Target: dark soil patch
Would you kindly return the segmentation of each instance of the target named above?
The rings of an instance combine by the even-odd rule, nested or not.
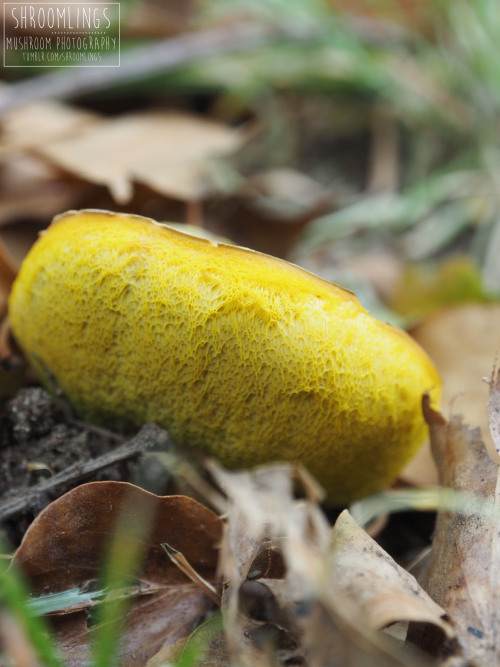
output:
[[[71,417],[63,404],[59,404],[41,387],[21,389],[16,396],[0,407],[0,501],[19,495],[46,479],[74,464],[84,463],[113,449],[123,438],[119,435],[79,423]],[[38,513],[53,500],[73,486],[69,484],[64,488],[59,487],[53,491],[44,491],[32,496],[21,516],[10,519],[3,524],[9,541],[14,545],[18,544],[27,527]],[[126,464],[120,463],[99,471],[84,481],[112,480],[127,481],[130,474]]]

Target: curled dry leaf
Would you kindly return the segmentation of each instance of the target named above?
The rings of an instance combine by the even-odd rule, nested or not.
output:
[[[375,630],[380,630],[396,622],[410,620],[415,622],[432,624],[441,630],[446,638],[451,638],[454,634],[451,625],[443,619],[445,611],[430,598],[420,586],[412,575],[402,568],[356,523],[346,509],[338,518],[333,529],[330,556],[329,595],[346,597],[353,614],[353,621],[361,622]]]
[[[205,580],[214,583],[217,558],[217,547],[221,537],[222,522],[214,513],[190,498],[182,496],[158,497],[128,483],[114,482],[94,482],[77,487],[49,505],[32,523],[15,555],[15,559],[29,579],[34,592],[39,595],[90,585],[99,575],[104,553],[122,510],[127,512],[127,521],[149,526],[145,543],[145,554],[136,584],[128,593],[132,598],[121,650],[121,666],[143,664],[165,646],[189,635],[193,626],[212,606],[210,599],[182,573],[165,555],[160,543],[167,542],[180,552]],[[82,665],[93,633],[87,625],[87,610],[82,610],[53,617],[54,627],[68,665]]]
[[[219,567],[222,575],[229,584],[226,588],[222,607],[229,655],[235,660],[239,660],[241,665],[268,664],[269,656],[263,648],[257,644],[255,633],[259,626],[240,610],[240,588],[253,571],[260,572],[260,566],[254,566],[254,562],[266,551],[270,552],[279,548],[281,532],[273,519],[286,511],[292,494],[291,466],[285,464],[281,466],[264,466],[255,473],[245,472],[227,472],[214,461],[209,463],[210,470],[222,488],[229,495],[230,507],[221,548]]]
[[[229,498],[230,506],[221,548],[220,568],[228,583],[222,608],[225,622],[229,653],[243,665],[262,664],[255,662],[259,657],[255,647],[242,640],[249,633],[252,599],[248,586],[248,577],[256,572],[255,580],[259,578],[259,569],[254,567],[255,559],[263,545],[271,543],[280,549],[284,564],[284,581],[271,581],[272,574],[257,582],[269,592],[259,594],[263,605],[259,608],[261,621],[286,631],[286,638],[295,640],[298,652],[310,667],[318,667],[327,664],[332,667],[364,665],[368,666],[423,665],[425,661],[411,655],[403,655],[382,635],[361,621],[364,615],[353,610],[353,604],[341,586],[330,584],[339,574],[335,566],[335,551],[331,551],[331,529],[318,506],[313,500],[295,500],[293,496],[293,469],[291,465],[264,466],[252,472],[227,472],[212,464],[211,471]],[[446,632],[449,628],[439,620],[441,611],[428,600],[426,619],[430,618]],[[372,581],[368,577],[364,585],[369,589]],[[362,546],[355,544],[353,550],[366,547],[362,540]],[[389,619],[389,614],[384,614],[383,623]],[[253,604],[258,595],[254,590]],[[427,598],[420,592],[421,601]],[[344,530],[349,531],[344,520]],[[273,602],[268,594],[275,596]],[[380,610],[378,620],[383,617]]]
[[[439,472],[440,484],[465,494],[471,499],[455,513],[439,511],[431,552],[423,572],[419,579],[423,587],[435,601],[445,609],[456,630],[458,651],[475,665],[486,667],[500,662],[500,626],[498,612],[500,601],[500,545],[498,519],[498,467],[489,457],[478,430],[463,424],[461,418],[455,416],[448,422],[424,401],[424,413],[430,429],[431,443]],[[412,628],[410,634],[413,640],[436,653],[435,635],[432,631]]]

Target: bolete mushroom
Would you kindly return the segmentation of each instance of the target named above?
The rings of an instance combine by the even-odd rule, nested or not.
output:
[[[34,245],[23,264],[9,300],[10,320],[15,338],[47,386],[57,385],[80,415],[92,421],[138,425],[151,420],[165,427],[178,442],[204,449],[228,467],[247,467],[273,460],[300,460],[327,490],[329,502],[342,504],[388,486],[425,439],[426,429],[421,410],[421,397],[426,391],[438,400],[441,379],[428,357],[407,334],[370,316],[352,293],[284,261],[254,251],[194,237],[143,217],[84,209],[60,214]]]

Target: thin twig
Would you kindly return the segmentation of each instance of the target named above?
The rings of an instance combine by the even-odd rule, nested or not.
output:
[[[0,90],[0,116],[22,105],[50,98],[71,98],[134,80],[144,76],[173,69],[201,59],[229,52],[242,51],[255,48],[267,42],[276,33],[267,27],[256,25],[243,25],[241,26],[201,31],[159,41],[151,45],[136,48],[122,55],[120,67],[108,67],[104,59],[99,67],[86,67],[60,70],[6,86]]]
[[[53,491],[61,486],[74,483],[100,470],[110,466],[141,455],[154,445],[164,445],[168,440],[168,434],[162,429],[153,424],[146,424],[134,438],[113,450],[83,463],[75,463],[49,478],[40,482],[36,485],[12,496],[0,503],[0,522],[12,517],[24,511],[40,494]]]
[[[206,595],[220,607],[221,603],[221,596],[212,584],[205,579],[196,571],[183,554],[167,543],[161,543],[162,547],[170,559],[179,569],[187,577],[204,591]]]

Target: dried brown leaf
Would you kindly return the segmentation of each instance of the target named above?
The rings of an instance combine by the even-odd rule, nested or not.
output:
[[[493,460],[498,463],[500,460],[500,370],[496,367],[496,360],[490,377],[485,380],[489,386],[488,413],[490,433],[493,441],[496,452],[496,456],[493,456]]]
[[[445,414],[458,413],[463,415],[465,423],[480,427],[482,440],[493,457],[497,455],[489,430],[487,405],[488,401],[488,388],[482,379],[489,375],[492,364],[500,347],[500,339],[498,333],[500,329],[500,304],[469,304],[444,310],[430,317],[415,328],[412,334],[433,360],[443,380],[443,389],[442,404]],[[428,483],[435,481],[429,476]]]
[[[455,513],[439,511],[431,552],[420,582],[432,598],[445,609],[456,630],[458,646],[464,657],[479,665],[499,664],[500,658],[500,629],[498,611],[500,592],[500,547],[498,519],[498,467],[489,457],[478,430],[466,426],[459,417],[452,417],[449,423],[424,401],[424,414],[429,425],[433,452],[437,463],[441,485],[469,495],[470,509],[462,508]],[[412,630],[412,638],[432,651],[436,651],[434,632]],[[483,502],[483,510],[478,509],[477,499]]]
[[[0,205],[0,225],[4,225],[23,218],[42,221],[42,226],[46,226],[52,218],[63,210],[68,210],[74,208],[85,194],[83,185],[61,182],[57,176],[50,184],[25,182],[18,190],[11,190],[5,193],[0,193],[1,198]]]
[[[45,101],[24,106],[3,116],[1,120],[2,138],[0,145],[0,156],[5,156],[21,149],[32,149],[72,135],[82,128],[94,123],[99,119],[96,114],[52,101]]]
[[[379,630],[399,621],[410,621],[432,624],[439,628],[448,639],[453,636],[453,629],[443,618],[446,612],[426,594],[412,575],[398,565],[353,519],[346,509],[338,518],[333,529],[330,562],[329,595],[345,597],[354,613],[354,619],[375,630]]]
[[[184,575],[165,555],[160,543],[167,542],[184,555],[202,577],[214,583],[217,558],[217,548],[221,535],[221,521],[216,515],[192,499],[182,496],[158,497],[128,483],[112,482],[93,482],[76,488],[52,503],[38,516],[28,530],[14,558],[28,577],[35,594],[45,594],[82,586],[97,579],[102,565],[103,554],[121,513],[125,508],[128,522],[146,523],[149,515],[150,525],[145,546],[145,555],[136,585],[129,593],[132,599],[121,648],[121,665],[141,664],[164,647],[190,634],[194,623],[213,605],[207,596]],[[93,631],[87,627],[87,612],[83,610],[54,617],[53,621],[57,636],[69,665],[81,665],[87,652]]]
[[[7,302],[11,287],[17,274],[17,268],[6,246],[0,237],[0,319],[2,321],[6,314],[7,308]]]
[[[265,466],[250,472],[229,473],[212,464],[210,469],[228,496],[230,504],[221,550],[220,568],[228,583],[223,606],[223,612],[230,655],[244,665],[256,664],[255,644],[249,645],[244,640],[245,633],[249,633],[249,611],[257,596],[246,596],[243,608],[241,591],[245,589],[244,580],[253,569],[252,562],[259,550],[259,545],[270,541],[280,547],[286,570],[284,583],[261,581],[272,595],[274,600],[264,595],[259,614],[265,622],[286,630],[288,640],[295,640],[300,648],[300,653],[311,667],[318,667],[327,664],[332,667],[351,665],[381,666],[427,664],[411,656],[402,657],[383,635],[360,623],[353,613],[347,613],[346,596],[330,590],[328,583],[331,575],[330,554],[331,532],[328,523],[316,503],[311,500],[295,500],[293,496],[293,469],[291,465]]]
[[[73,183],[62,178],[61,171],[40,158],[21,152],[16,152],[5,157],[4,163],[2,167],[2,178],[0,186],[0,223],[3,227],[2,236],[5,232],[4,226],[17,220],[28,219],[42,221],[43,227],[57,213],[77,204],[84,190],[90,187],[82,183]]]
[[[269,511],[269,506],[280,503],[284,511],[292,492],[292,482],[289,465],[262,467],[257,474],[242,472],[231,473],[222,469],[216,462],[209,462],[209,468],[224,491],[229,495],[232,502],[222,541],[219,567],[222,575],[229,584],[225,591],[223,602],[223,613],[228,651],[233,660],[239,659],[241,665],[269,664],[270,657],[255,641],[255,623],[244,613],[240,609],[240,588],[250,574],[254,562],[270,542],[276,546],[279,541],[280,530],[273,522],[273,515]],[[276,538],[271,540],[271,534]]]
[[[113,119],[101,120],[76,132],[73,136],[39,147],[38,153],[54,164],[92,183],[107,186],[117,202],[124,203],[132,198],[134,182],[143,183],[161,194],[185,200],[200,199],[210,191],[210,185],[207,179],[207,161],[214,156],[226,155],[236,150],[244,140],[243,133],[217,123],[185,114],[160,112],[146,112],[119,116]]]
[[[97,121],[98,117],[92,113],[53,102],[44,102],[24,106],[2,117],[0,121],[1,134],[0,143],[0,160],[2,164],[2,180],[0,188],[0,224],[4,224],[23,217],[48,221],[58,212],[75,206],[82,192],[83,184],[67,183],[62,176],[61,170],[48,163],[46,159],[35,154],[38,148],[72,135],[79,130]]]

